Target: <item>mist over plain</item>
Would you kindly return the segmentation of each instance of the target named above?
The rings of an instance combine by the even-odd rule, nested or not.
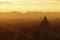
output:
[[[39,23],[43,20],[44,16],[46,16],[48,20],[49,21],[54,23],[55,22],[59,22],[60,18],[60,12],[27,12],[25,13],[14,11],[10,12],[4,12],[6,13],[1,12],[0,15],[0,23],[4,24],[5,23],[9,24],[7,23],[11,24],[14,23],[14,24],[18,23],[23,24],[35,24]]]

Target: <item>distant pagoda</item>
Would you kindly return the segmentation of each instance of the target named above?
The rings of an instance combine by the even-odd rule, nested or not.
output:
[[[39,29],[41,32],[49,32],[53,30],[51,26],[49,21],[48,20],[46,16],[44,16],[44,18],[40,24]]]
[[[44,18],[42,22],[41,21],[40,26],[47,27],[51,26],[50,25],[49,21],[48,21],[46,16],[44,16]]]

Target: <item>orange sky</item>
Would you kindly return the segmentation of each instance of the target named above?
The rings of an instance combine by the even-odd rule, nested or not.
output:
[[[30,11],[58,11],[56,12],[60,11],[60,0],[0,0],[0,10],[1,12],[14,11],[19,11],[23,12]]]

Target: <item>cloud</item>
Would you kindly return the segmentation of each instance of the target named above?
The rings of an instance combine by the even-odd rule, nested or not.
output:
[[[56,0],[59,1],[60,1],[60,0]]]
[[[0,4],[11,4],[11,2],[3,1],[5,2],[0,2]]]
[[[60,0],[56,0],[54,1],[60,2]]]

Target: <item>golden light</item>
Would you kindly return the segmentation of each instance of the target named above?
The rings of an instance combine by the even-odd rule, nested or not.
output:
[[[30,11],[60,11],[60,2],[59,2],[56,0],[0,0],[0,6],[1,12],[3,9],[4,12],[7,11],[5,12],[10,11],[15,11],[13,10],[17,11],[21,11],[23,12]]]

